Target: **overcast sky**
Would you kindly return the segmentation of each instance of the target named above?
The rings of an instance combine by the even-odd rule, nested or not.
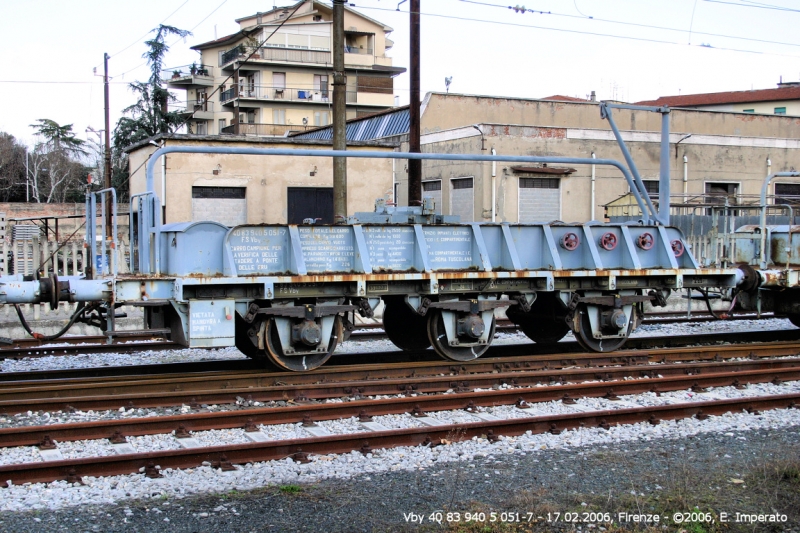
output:
[[[451,93],[540,98],[556,94],[585,97],[594,89],[600,99],[636,101],[669,95],[776,87],[781,75],[785,81],[800,81],[800,1],[782,0],[524,0],[525,7],[545,13],[516,13],[499,0],[422,0],[422,92],[445,90],[444,78],[452,76]],[[5,51],[3,73],[0,77],[0,131],[11,133],[30,145],[34,140],[29,125],[41,117],[72,125],[80,137],[87,138],[86,128],[103,129],[103,78],[92,75],[94,66],[101,75],[103,52],[110,53],[112,129],[123,108],[134,102],[126,83],[149,77],[142,55],[148,31],[163,23],[194,31],[193,36],[173,43],[165,65],[185,66],[200,59],[189,47],[239,30],[234,19],[273,8],[274,0],[139,0],[132,2],[102,0],[30,0],[19,2],[4,1],[0,6],[0,37]],[[395,46],[389,53],[396,65],[408,68],[408,1],[398,6],[399,0],[354,0],[351,7],[392,27]],[[401,74],[394,83],[401,105],[408,102],[409,76]]]

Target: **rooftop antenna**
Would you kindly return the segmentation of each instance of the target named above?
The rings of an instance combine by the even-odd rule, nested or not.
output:
[[[446,92],[447,93],[449,93],[449,88],[452,82],[453,77],[451,76],[445,78]]]

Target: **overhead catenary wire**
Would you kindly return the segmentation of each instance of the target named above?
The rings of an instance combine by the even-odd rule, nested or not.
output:
[[[744,41],[795,47],[800,47],[800,43],[793,43],[724,34],[696,31],[679,28],[646,24],[595,17],[582,14],[579,16],[566,13],[561,13],[528,9],[523,7],[524,11],[536,14],[550,15],[558,17],[570,18],[582,20],[587,20],[634,27],[639,27],[645,29],[656,29],[666,31],[685,33],[738,40]],[[461,2],[505,9],[515,9],[514,7],[485,2],[474,0],[458,0]]]
[[[599,37],[604,37],[658,44],[675,45],[684,47],[689,46],[708,49],[745,53],[759,55],[767,55],[783,57],[800,58],[800,55],[719,46],[713,46],[709,44],[691,45],[684,43],[668,40],[597,32],[544,26],[464,17],[459,16],[420,12],[421,16],[487,24],[493,24],[505,26],[558,32],[563,33],[585,35]],[[364,10],[395,12],[395,10],[391,9],[367,6],[358,6],[350,4]]]

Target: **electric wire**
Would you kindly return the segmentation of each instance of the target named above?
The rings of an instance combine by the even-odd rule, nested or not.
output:
[[[783,57],[800,58],[800,55],[789,54],[719,46],[713,46],[709,44],[691,45],[669,40],[613,34],[543,26],[463,17],[430,13],[420,12],[421,16],[481,23],[523,28],[585,35],[599,37],[604,37],[660,44],[697,47],[725,51],[762,55],[766,55]],[[365,10],[392,12],[397,10],[352,4],[352,6]],[[563,15],[575,18],[584,18],[571,15]]]
[[[787,8],[787,7],[759,3],[755,2],[739,3],[721,0],[705,0],[706,2],[723,4],[741,7],[745,7],[765,9],[781,11],[792,12],[800,12],[800,9]]]
[[[526,9],[526,12],[538,14],[545,14],[558,17],[589,20],[627,26],[676,32],[693,34],[739,40],[744,41],[795,47],[800,47],[800,43],[792,43],[731,35],[714,33],[689,30],[678,28],[654,25],[600,18],[593,16],[588,16],[581,13],[581,16],[572,15],[567,13],[545,12],[537,10]],[[458,0],[461,2],[505,9],[515,9],[511,6],[507,6],[486,2],[482,2],[475,0]]]

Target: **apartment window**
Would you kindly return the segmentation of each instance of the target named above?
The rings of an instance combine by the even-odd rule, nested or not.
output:
[[[196,121],[196,134],[201,135],[206,135],[207,133],[207,122],[205,121]]]
[[[279,89],[285,89],[286,85],[286,74],[283,72],[273,72],[272,78],[273,80],[273,86],[276,90]]]
[[[273,109],[273,124],[286,124],[286,109]]]
[[[227,119],[223,119],[225,118],[221,119],[218,119],[218,123],[219,133],[222,133],[222,131],[227,125]]]
[[[314,112],[314,126],[327,126],[329,123],[329,114],[326,110],[322,112]]]
[[[743,112],[746,113],[753,113],[755,112],[754,109],[744,109]]]
[[[253,110],[251,110],[247,112],[247,122],[252,124],[256,123],[256,112]]]
[[[779,115],[785,115],[786,113],[786,107],[775,107],[774,110],[774,114]]]
[[[313,87],[314,91],[318,91],[324,100],[328,98],[328,75],[314,75],[314,83]]]

